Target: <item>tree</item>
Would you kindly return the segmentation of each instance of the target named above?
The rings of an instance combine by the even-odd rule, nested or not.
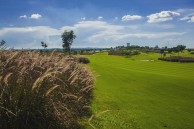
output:
[[[2,40],[0,43],[0,49],[5,49],[6,47],[6,41]]]
[[[4,44],[7,43],[3,40],[0,42],[0,46],[6,45]]]
[[[46,43],[42,42],[41,41],[41,45],[44,49],[48,47],[48,45]]]
[[[178,50],[181,52],[186,49],[186,46],[182,45],[177,45]]]
[[[189,52],[193,51],[191,49],[187,49],[188,53]]]
[[[63,42],[62,46],[65,52],[68,52],[70,55],[71,50],[71,46],[73,42],[73,41],[76,37],[76,35],[75,35],[73,30],[67,31],[65,30],[62,35],[61,38],[62,38],[62,42]]]
[[[167,45],[166,47],[165,45],[164,50],[167,51],[168,49]]]
[[[177,45],[177,46],[172,48],[174,52],[177,52],[178,54],[179,57],[179,52],[181,52],[187,47],[183,45]]]
[[[162,59],[162,54],[164,57],[164,49],[161,49],[160,51],[161,57]]]
[[[155,49],[159,49],[159,46],[157,45],[153,48]]]

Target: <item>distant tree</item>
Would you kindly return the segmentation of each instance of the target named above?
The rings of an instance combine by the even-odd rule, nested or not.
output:
[[[6,47],[6,41],[2,40],[0,43],[0,49],[5,49]]]
[[[171,49],[170,47],[167,51],[169,52],[167,53],[172,53],[173,51],[172,47]]]
[[[183,52],[181,51],[185,50],[186,46],[182,45],[177,45],[177,46],[172,48],[173,51],[177,53],[178,53],[178,57],[179,56],[179,52]]]
[[[168,49],[167,45],[166,47],[165,45],[164,50],[167,51]]]
[[[189,52],[193,51],[191,49],[187,49],[188,53]]]
[[[164,49],[161,49],[160,51],[161,57],[164,56]]]
[[[46,43],[42,42],[41,41],[41,45],[45,50],[48,46]]]
[[[0,43],[0,46],[2,46],[6,44],[6,43],[3,39]]]
[[[153,48],[155,49],[159,49],[159,46],[157,45]]]
[[[186,49],[186,46],[182,45],[177,45],[177,49],[181,52]]]
[[[145,49],[149,49],[150,47],[149,46],[145,46]]]
[[[73,42],[73,41],[76,37],[76,35],[75,35],[73,30],[67,31],[65,30],[62,34],[61,36],[63,44],[62,43],[63,50],[64,48],[64,52],[66,52],[70,54],[71,50],[71,46]]]

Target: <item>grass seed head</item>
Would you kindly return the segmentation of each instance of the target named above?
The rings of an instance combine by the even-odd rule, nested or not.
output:
[[[16,129],[25,128],[33,129],[34,128],[38,129],[45,128],[56,128],[60,129],[69,128],[79,128],[79,119],[86,116],[90,113],[89,109],[83,108],[89,105],[91,100],[92,95],[93,83],[93,77],[91,73],[86,66],[80,64],[76,62],[75,63],[76,59],[71,59],[55,52],[49,53],[44,53],[25,51],[5,51],[0,53],[0,96],[1,94],[0,103],[0,128],[12,128]]]

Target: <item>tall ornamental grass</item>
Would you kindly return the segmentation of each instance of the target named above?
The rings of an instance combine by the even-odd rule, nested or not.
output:
[[[80,128],[79,120],[84,117],[91,116],[90,107],[90,101],[92,97],[93,81],[93,77],[91,73],[87,67],[74,61],[63,55],[57,54],[55,53],[47,54],[35,52],[21,52],[5,51],[0,53],[0,129],[63,129],[67,128],[71,129],[76,128]]]

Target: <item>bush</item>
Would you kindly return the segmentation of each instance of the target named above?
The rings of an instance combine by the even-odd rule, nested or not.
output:
[[[93,50],[81,50],[80,53],[80,55],[91,55],[95,54],[95,51]]]
[[[184,58],[182,59],[178,60],[181,62],[194,62],[194,58]]]
[[[86,64],[90,63],[90,60],[88,58],[84,57],[80,57],[79,59],[78,57],[78,62],[81,63]]]
[[[138,55],[141,53],[137,50],[132,50],[134,51],[128,50],[110,50],[108,53],[108,55],[114,55],[125,56],[129,56]]]
[[[193,51],[191,52],[190,53],[190,54],[194,54],[194,51]]]
[[[53,54],[47,55],[34,52],[2,52],[0,55],[0,92],[1,96],[0,101],[0,128],[3,129],[49,129],[80,128],[79,119],[86,116],[91,115],[90,109],[89,108],[92,95],[93,83],[93,78],[90,71],[85,67],[75,62],[69,61],[62,55],[57,54]]]
[[[139,51],[135,50],[133,52],[132,50],[132,55],[139,55],[141,53]]]
[[[121,56],[122,55],[121,51],[111,50],[108,52],[108,55],[117,55]]]
[[[171,56],[173,57],[159,58],[157,59],[160,60],[173,62],[194,62],[194,58],[190,57],[186,57],[176,56]]]

